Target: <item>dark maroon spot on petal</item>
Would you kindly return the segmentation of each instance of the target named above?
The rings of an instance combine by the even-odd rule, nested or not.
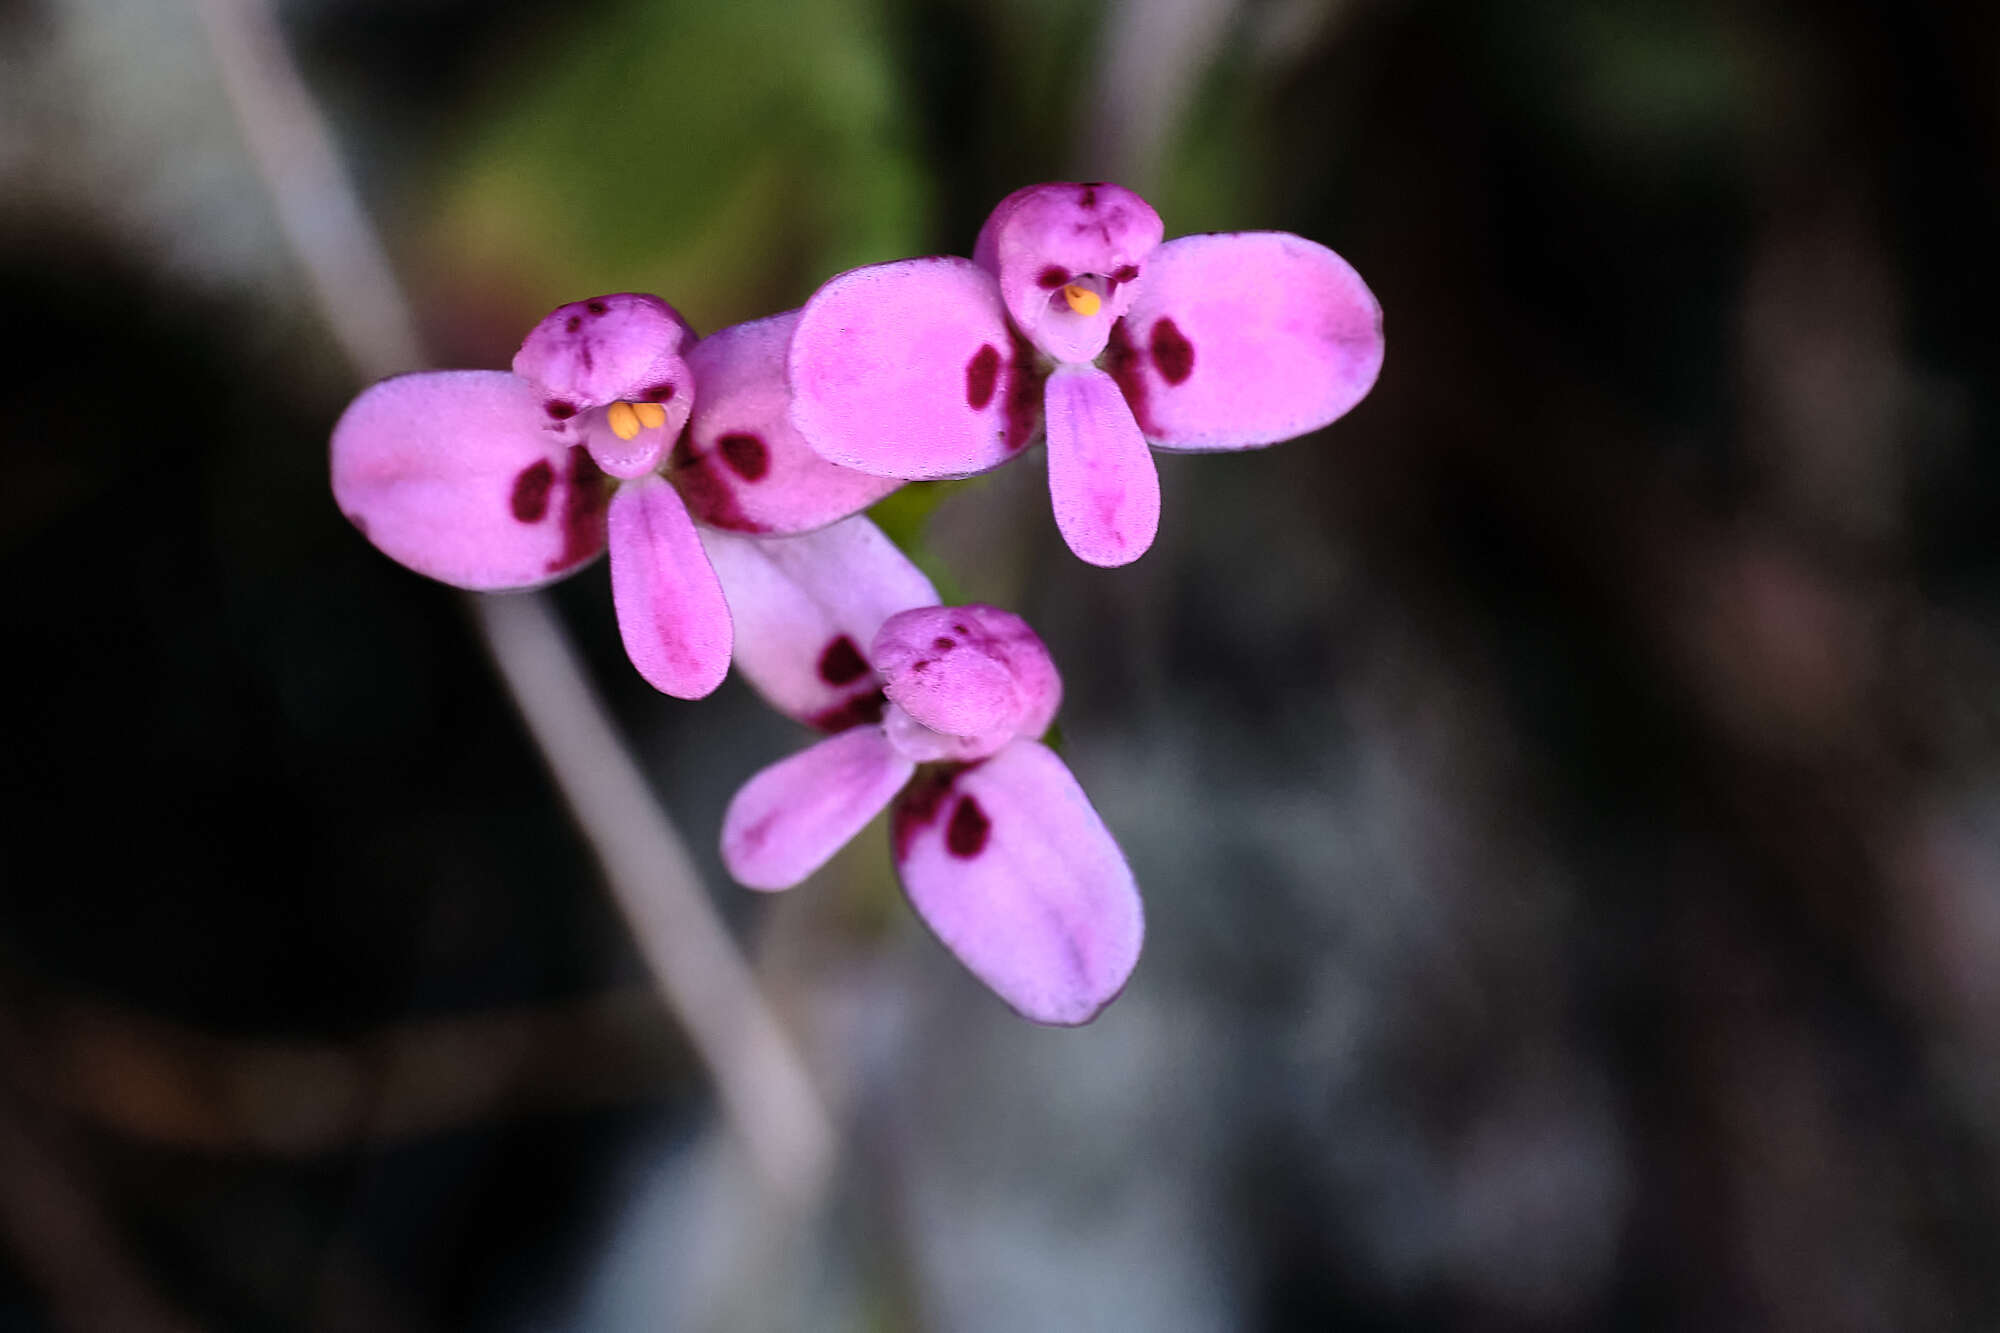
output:
[[[1041,423],[1043,385],[1048,373],[1041,366],[1034,346],[1010,324],[1013,358],[1008,368],[1006,388],[1006,426],[1002,442],[1010,452],[1018,451],[1029,443]]]
[[[562,519],[564,539],[562,551],[546,566],[550,573],[564,571],[593,558],[603,550],[606,538],[605,514],[610,498],[610,485],[583,448],[571,448]]]
[[[1079,200],[1080,206],[1087,209],[1094,208],[1096,204],[1096,184],[1085,185]]]
[[[530,524],[540,522],[548,513],[550,492],[554,482],[554,468],[547,459],[537,462],[522,470],[515,479],[510,501],[512,514],[520,522]]]
[[[1045,268],[1038,277],[1038,285],[1045,289],[1053,290],[1066,284],[1070,278],[1069,271],[1059,266],[1052,265]]]
[[[1171,318],[1163,317],[1153,325],[1150,340],[1150,355],[1161,376],[1170,384],[1177,385],[1186,381],[1192,373],[1195,355],[1194,348],[1180,332]]]
[[[953,626],[954,631],[961,636],[971,634],[967,627],[960,623],[955,622]]]
[[[1114,271],[1110,276],[1111,283],[1115,285],[1128,283],[1136,279],[1139,275],[1138,266],[1127,264]]]
[[[825,734],[834,734],[859,725],[871,725],[881,722],[887,703],[883,690],[879,687],[850,696],[843,703],[807,717],[808,724]]]
[[[990,821],[974,798],[968,795],[960,798],[953,812],[946,834],[947,847],[951,854],[961,859],[969,859],[977,856],[985,847],[991,828]]]
[[[969,407],[976,412],[986,408],[993,398],[1000,366],[1000,355],[998,349],[989,344],[983,344],[966,366],[966,399]]]
[[[690,430],[684,427],[670,454],[671,479],[685,500],[693,517],[706,526],[723,530],[755,534],[768,531],[765,525],[749,517],[742,509],[733,482],[716,467],[713,454],[697,454]]]
[[[592,316],[601,316],[607,313],[607,304],[601,300],[592,300],[587,303],[586,308]]]
[[[544,405],[545,412],[551,418],[559,421],[568,420],[576,414],[577,408],[572,404],[559,400],[549,400]]]
[[[565,328],[566,332],[573,334],[579,331],[582,324],[582,320],[580,316],[573,315],[566,321]]]
[[[926,769],[896,798],[891,811],[891,828],[892,850],[897,861],[905,860],[916,834],[934,823],[956,776],[955,772],[941,769]]]
[[[821,679],[831,686],[842,686],[850,683],[868,671],[868,665],[849,636],[841,635],[829,643],[819,658],[817,670]]]
[[[933,640],[933,650],[939,652],[946,652],[956,648],[956,641],[948,636],[939,636]]]
[[[1121,319],[1113,324],[1109,332],[1104,367],[1118,385],[1143,433],[1150,437],[1154,435],[1147,408],[1148,384],[1144,371],[1144,361],[1132,344],[1127,322]]]
[[[722,436],[717,443],[717,449],[730,468],[745,481],[755,482],[763,478],[769,471],[770,462],[768,449],[759,437],[746,433],[733,433]]]
[[[647,391],[646,396],[649,400],[658,403],[664,403],[671,400],[675,396],[676,386],[670,382],[664,384],[656,385]]]

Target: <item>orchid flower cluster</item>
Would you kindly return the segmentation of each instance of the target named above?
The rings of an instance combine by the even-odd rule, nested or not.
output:
[[[467,590],[524,590],[570,576],[608,550],[613,603],[626,654],[653,687],[685,700],[710,694],[734,665],[771,705],[826,737],[751,777],[728,807],[720,837],[723,863],[744,886],[773,891],[801,884],[886,808],[894,860],[908,899],[939,940],[1008,1005],[1037,1023],[1087,1023],[1125,986],[1144,938],[1140,894],[1122,852],[1063,761],[1042,742],[1061,701],[1061,678],[1045,645],[1018,615],[987,605],[943,606],[929,579],[861,512],[907,481],[975,476],[1045,439],[1055,523],[1072,551],[1095,566],[1124,566],[1148,550],[1157,532],[1161,490],[1150,452],[1257,448],[1325,427],[1369,392],[1383,359],[1380,307],[1357,273],[1334,252],[1293,234],[1198,234],[1164,242],[1160,216],[1133,192],[1113,184],[1028,186],[1001,201],[979,234],[971,257],[917,257],[836,275],[801,308],[698,337],[672,306],[652,295],[612,294],[558,308],[528,334],[508,371],[414,373],[374,384],[350,405],[331,435],[332,488],[342,512],[382,552],[415,571]]]

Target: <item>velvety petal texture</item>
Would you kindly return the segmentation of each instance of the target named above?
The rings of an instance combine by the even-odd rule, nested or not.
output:
[[[527,336],[513,361],[514,373],[537,383],[545,392],[556,418],[564,405],[576,412],[622,400],[670,403],[678,397],[685,404],[688,373],[680,351],[694,337],[679,313],[657,296],[622,292],[562,306],[543,319]]]
[[[1009,1005],[1032,1021],[1063,1026],[1088,1022],[1121,991],[1136,964],[1143,938],[1143,914],[1137,886],[1119,848],[1060,758],[1036,742],[1020,739],[974,767],[921,780],[897,802],[892,825],[896,861],[909,901],[944,945]]]
[[[974,250],[975,261],[997,276],[1004,304],[1020,331],[1059,362],[1087,362],[1103,350],[1110,327],[1128,306],[1148,255],[1161,243],[1164,227],[1157,213],[1142,198],[1119,185],[1100,183],[1046,183],[1015,191],[997,206],[983,227]],[[1066,288],[1079,296],[1074,302],[1064,297]]]
[[[793,335],[789,362],[793,421],[812,450],[831,463],[883,476],[928,479],[973,475],[1003,462],[1028,443],[1038,422],[1038,378],[1031,349],[1014,337],[993,276],[965,259],[942,257],[909,260],[852,270],[829,281],[805,304]]]
[[[651,476],[623,484],[611,501],[609,520],[613,603],[621,636],[631,661],[645,679],[662,692],[684,699],[701,698],[714,690],[726,675],[731,655],[731,617],[719,582],[679,494],[661,477]]]
[[[1156,536],[1160,513],[1160,490],[1156,467],[1124,393],[1109,374],[1094,367],[1061,366],[1050,376],[1046,388],[1049,485],[1056,524],[1073,552],[1088,563],[1107,567],[1124,566],[1144,554]]]
[[[798,533],[820,528],[864,509],[901,485],[900,479],[859,472],[827,462],[809,448],[790,422],[791,393],[787,383],[787,355],[800,312],[791,312],[726,328],[698,342],[686,357],[699,388],[686,433],[673,453],[671,475],[698,521],[709,527],[744,533]]]
[[[412,570],[463,589],[490,590],[536,587],[572,572],[604,550],[606,481],[589,460],[543,429],[539,388],[520,377],[494,371],[444,371],[402,376],[373,385],[348,407],[333,431],[330,449],[332,488],[339,508],[378,549]]]
[[[955,759],[983,758],[1018,736],[1036,737],[1046,730],[1061,702],[1061,680],[1043,642],[1020,617],[994,606],[917,607],[888,618],[874,638],[869,660],[885,680],[885,695],[921,727],[969,742],[954,752]],[[929,752],[911,756],[929,760],[943,755]]]
[[[904,608],[936,604],[938,597],[929,580],[866,517],[858,515],[815,532],[797,537],[753,539],[707,530],[700,535],[722,584],[735,626],[734,664],[772,705],[793,718],[829,732],[881,720],[883,680],[870,668],[866,655],[884,621]]]
[[[1380,306],[1356,272],[1332,250],[1288,233],[1188,235],[1155,250],[1131,307],[1115,334],[1109,362],[1148,440],[1160,447],[1185,450],[1223,450],[1263,446],[1318,429],[1344,414],[1370,390],[1380,370],[1384,349]]]
[[[769,890],[793,887],[818,869],[883,809],[914,773],[914,764],[891,748],[879,725],[846,730],[761,771],[739,790],[724,815],[720,854],[733,877],[750,888]]]

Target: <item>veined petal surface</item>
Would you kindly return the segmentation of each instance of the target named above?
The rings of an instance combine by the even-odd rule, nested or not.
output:
[[[706,526],[735,532],[781,534],[807,532],[857,513],[903,484],[899,478],[877,476],[830,463],[811,450],[791,423],[787,356],[800,311],[790,312],[722,329],[694,345],[687,358],[697,387],[687,433],[673,453],[671,474],[697,520]]]
[[[517,376],[498,371],[445,371],[407,375],[380,382],[359,395],[336,424],[329,447],[332,487],[338,507],[377,548],[412,570],[464,589],[497,590],[540,586],[572,572],[604,550],[606,481],[581,451],[573,451],[544,426],[538,388]]]
[[[832,463],[882,476],[929,479],[974,475],[1006,461],[1027,444],[1039,420],[1035,353],[1010,327],[995,278],[967,259],[935,256],[872,266],[841,274],[824,285],[805,305],[793,335],[789,363],[793,421],[810,448]]]
[[[920,780],[897,802],[892,824],[895,857],[910,903],[946,947],[1011,1007],[1033,1021],[1057,1026],[1086,1023],[1119,993],[1135,967],[1143,939],[1143,911],[1135,881],[1118,847],[1062,760],[1038,743],[1020,739],[976,766]]]
[[[717,577],[679,494],[662,477],[650,476],[623,484],[612,500],[608,518],[613,602],[620,633],[629,658],[643,677],[658,690],[678,698],[695,699],[714,691],[727,673],[731,652],[731,618]]]
[[[1162,448],[1196,451],[1256,448],[1316,430],[1343,415],[1370,390],[1380,370],[1384,349],[1380,305],[1351,265],[1328,248],[1288,233],[1246,232],[1182,237],[1162,245],[1152,255],[1132,305],[1114,335],[1107,364],[1119,381],[1148,440]]]
[[[879,726],[857,727],[826,739],[759,772],[738,791],[724,815],[720,855],[733,877],[751,889],[774,890],[793,887],[816,871],[883,809],[910,778],[916,766],[892,748]]]
[[[938,597],[928,578],[865,516],[857,515],[810,534],[782,538],[747,538],[705,529],[700,535],[721,581],[735,626],[734,661],[745,677],[775,707],[795,719],[829,732],[880,719],[882,679],[870,669],[866,654],[884,620],[907,608],[936,604]]]

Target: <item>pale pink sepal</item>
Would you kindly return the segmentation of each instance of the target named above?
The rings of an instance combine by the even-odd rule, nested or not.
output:
[[[1380,370],[1384,349],[1380,305],[1351,265],[1326,247],[1287,233],[1261,232],[1186,236],[1167,243],[1153,253],[1142,284],[1114,339],[1110,363],[1148,440],[1160,447],[1192,451],[1255,448],[1316,430],[1344,414],[1369,392]]]
[[[908,899],[933,932],[972,972],[1021,1015],[1043,1024],[1072,1025],[1088,1022],[1121,991],[1136,964],[1143,938],[1143,913],[1136,883],[1115,841],[1062,761],[1037,742],[1021,740],[950,778],[918,783],[898,804],[892,818],[895,856]]]
[[[828,281],[805,305],[793,336],[789,362],[793,421],[812,450],[832,463],[882,476],[927,479],[973,475],[1004,462],[1028,442],[1038,418],[1032,403],[1032,352],[1016,346],[994,277],[966,259],[942,257],[901,261],[853,270]]]
[[[662,477],[650,476],[625,483],[612,499],[608,521],[614,611],[627,654],[642,676],[658,690],[678,698],[693,699],[712,693],[727,673],[731,651],[731,619],[718,579],[680,497]]]
[[[723,587],[735,626],[734,662],[739,671],[776,709],[827,732],[879,718],[881,679],[868,667],[868,650],[884,620],[908,607],[934,604],[939,599],[929,579],[865,516],[856,515],[818,531],[796,537],[752,539],[704,529],[700,535]]]
[[[798,310],[722,329],[697,343],[686,356],[697,387],[687,434],[673,453],[671,475],[697,520],[706,526],[739,532],[781,534],[807,532],[859,512],[903,484],[899,478],[877,476],[828,463],[808,447],[791,423],[786,357],[799,314]]]
[[[339,508],[378,549],[412,570],[459,587],[482,591],[536,587],[572,572],[605,549],[605,480],[581,452],[573,452],[543,426],[537,387],[524,379],[498,371],[445,371],[400,376],[371,386],[348,407],[333,431],[330,448],[332,490]]]
[[[732,876],[749,888],[767,890],[790,888],[811,875],[879,813],[914,773],[915,765],[891,748],[879,726],[863,726],[838,734],[759,772],[738,791],[724,814],[720,855]]]
[[[1046,388],[1049,482],[1056,524],[1073,552],[1091,564],[1108,567],[1126,565],[1145,553],[1157,533],[1160,511],[1158,473],[1145,439],[1118,384],[1106,372],[1092,367],[1060,366],[1050,375]]]

